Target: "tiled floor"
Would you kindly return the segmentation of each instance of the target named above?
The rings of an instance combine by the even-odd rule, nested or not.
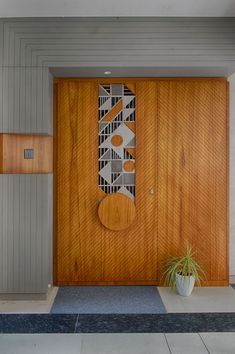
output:
[[[0,301],[0,313],[50,313],[51,308],[54,302],[58,289],[57,287],[53,287],[48,291],[48,295],[47,300],[43,300],[23,301],[22,300],[16,301]]]
[[[213,332],[213,328],[211,333],[137,333],[126,334],[122,333],[104,334],[63,334],[0,334],[0,354],[7,354],[106,354],[163,354],[167,353],[178,354],[202,354],[206,353],[217,354],[235,354],[235,332]],[[213,316],[222,316],[219,320],[220,324],[222,317],[229,316],[227,320],[232,323],[232,327],[224,330],[234,330],[235,327],[233,317],[229,312],[235,313],[235,290],[231,287],[211,288],[195,288],[193,293],[189,298],[182,297],[166,288],[158,288],[160,294],[167,311],[172,314],[168,316],[181,316],[179,313],[188,313],[188,315],[183,315],[180,321],[186,321],[187,328],[184,331],[194,332],[187,327],[192,324],[192,320],[184,316],[199,316],[202,321],[202,315],[193,313],[211,312]],[[0,313],[49,313],[55,298],[58,288],[52,288],[46,301],[0,301]],[[66,322],[68,326],[72,325],[72,333],[74,330],[74,325],[77,320],[69,318]],[[206,329],[196,329],[196,331],[210,330],[208,319]],[[163,332],[171,332],[171,329],[165,326]],[[213,314],[213,312],[228,312],[225,314]],[[159,315],[158,322],[161,316],[167,316],[169,315]],[[210,314],[204,314],[203,316],[210,316]],[[122,318],[119,322],[123,325]],[[223,331],[222,327],[217,330]],[[63,319],[63,325],[65,324],[65,320]],[[129,324],[125,320],[125,325]],[[44,316],[53,316],[51,315],[41,315]],[[59,328],[62,325],[58,323]]]
[[[183,333],[181,334],[89,334],[83,334],[79,335],[73,334],[63,334],[47,335],[43,334],[31,335],[23,335],[15,334],[9,335],[5,334],[0,336],[0,353],[9,354],[89,354],[170,354],[168,353],[177,354],[235,354],[235,333],[210,333],[188,334]]]
[[[183,297],[172,291],[168,288],[164,287],[158,287],[159,292],[166,309],[168,313],[192,313],[196,312],[200,313],[205,312],[235,312],[235,289],[230,286],[228,287],[196,287],[193,291],[192,295],[188,297]]]
[[[167,353],[178,354],[202,354],[206,353],[217,354],[235,354],[235,332],[214,332],[210,325],[209,316],[217,316],[213,323],[220,323],[218,330],[234,330],[235,326],[233,317],[235,310],[235,290],[231,287],[195,288],[193,293],[188,299],[171,292],[168,288],[158,288],[163,302],[169,315],[156,315],[158,325],[163,320],[160,316],[170,316],[169,323],[174,327],[163,326],[163,330],[155,332],[171,332],[169,333],[117,333],[117,324],[113,319],[114,333],[100,333],[89,334],[85,329],[87,320],[87,315],[71,315],[67,320],[63,319],[62,323],[56,322],[58,328],[51,332],[59,332],[55,334],[0,334],[0,354],[7,354],[112,354],[163,354]],[[58,288],[52,288],[46,301],[0,301],[0,313],[50,313]],[[211,333],[170,333],[178,331],[179,323],[175,324],[173,316],[184,316],[180,319],[181,323],[185,322],[186,332],[209,331]],[[195,330],[188,328],[193,325],[193,321],[204,321],[207,326]],[[146,330],[146,324],[152,322],[142,315],[140,325],[144,332],[151,332]],[[87,333],[71,334],[64,334],[68,332],[74,332],[74,326],[81,326],[82,318],[84,323],[81,332]],[[11,327],[11,321],[7,319],[8,327],[7,333],[15,333]],[[117,322],[129,327],[131,322],[121,319]],[[33,319],[30,329],[34,332],[32,328],[39,319]],[[102,320],[96,319],[96,328],[99,324],[103,327]],[[64,325],[66,328],[65,333],[58,334]],[[52,314],[48,315],[26,315],[26,317],[33,316],[50,316],[50,321]],[[230,326],[222,328],[226,321],[230,323]],[[212,312],[228,312],[223,314],[217,314]],[[213,314],[199,314],[203,312],[209,312]],[[202,316],[209,317],[205,322]],[[190,316],[199,316],[199,318],[190,318]],[[31,320],[27,318],[27,325]],[[15,315],[4,315],[11,317]],[[72,320],[71,316],[76,316]]]
[[[179,334],[174,333],[170,334],[165,335],[169,348],[172,353],[180,353],[199,354],[197,353],[204,354],[208,354],[208,350],[206,346],[205,342],[203,342],[199,334],[195,333],[185,333]]]
[[[89,334],[120,333],[186,333],[213,332],[235,332],[235,313],[169,313],[167,314],[0,314],[0,333],[5,334],[36,334],[40,333],[51,334],[62,333],[85,333]]]

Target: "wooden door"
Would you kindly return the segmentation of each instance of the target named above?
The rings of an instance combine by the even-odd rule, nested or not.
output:
[[[168,256],[182,253],[188,240],[195,248],[197,258],[204,263],[207,275],[206,285],[226,285],[228,280],[227,265],[227,96],[227,82],[222,79],[145,79],[115,79],[111,81],[126,84],[136,96],[136,219],[130,227],[121,231],[111,231],[101,224],[98,217],[98,208],[101,196],[98,186],[98,82],[110,83],[111,80],[81,79],[62,79],[55,82],[55,125],[54,194],[55,198],[54,219],[55,236],[54,259],[54,280],[57,285],[96,284],[116,285],[121,284],[159,284],[162,272],[162,263]]]
[[[153,195],[149,193],[148,187],[154,185],[155,173],[155,154],[150,155],[147,161],[146,156],[147,141],[153,148],[156,122],[154,111],[148,117],[149,123],[146,128],[144,122],[140,123],[138,128],[140,135],[136,171],[138,168],[137,182],[141,183],[150,164],[152,168],[148,171],[147,182],[136,193],[137,214],[134,223],[128,229],[118,232],[107,229],[100,222],[98,216],[98,208],[100,195],[98,185],[98,82],[90,80],[72,81],[59,81],[57,85],[58,93],[57,100],[58,104],[56,149],[56,172],[55,193],[57,197],[56,206],[56,284],[152,284],[157,282],[157,252],[156,201]],[[126,83],[135,93],[135,83]],[[145,133],[141,136],[142,129]]]
[[[195,256],[202,263],[206,273],[207,280],[204,284],[211,285],[228,285],[228,272],[227,211],[228,207],[227,190],[228,186],[227,175],[228,170],[227,165],[227,84],[225,80],[194,79],[188,80],[165,81],[158,84],[158,124],[157,128],[158,150],[158,174],[157,178],[158,192],[158,266],[161,274],[162,262],[166,257],[180,253],[185,249],[187,241],[192,246],[195,252]]]

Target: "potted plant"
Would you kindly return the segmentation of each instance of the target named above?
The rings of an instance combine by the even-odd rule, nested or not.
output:
[[[173,289],[177,289],[178,293],[182,296],[189,296],[192,292],[195,282],[200,287],[202,278],[205,278],[205,273],[202,267],[194,258],[194,253],[191,248],[187,243],[186,251],[185,255],[171,258],[166,262],[166,268],[163,276],[165,279],[165,284]]]

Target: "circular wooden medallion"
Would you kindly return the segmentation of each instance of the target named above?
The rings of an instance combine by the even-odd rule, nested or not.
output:
[[[135,167],[135,163],[133,161],[129,160],[130,161],[125,161],[123,166],[124,170],[124,171],[129,172],[130,172],[134,171]]]
[[[113,146],[119,146],[123,143],[123,139],[121,135],[115,135],[111,138],[111,142]]]
[[[123,194],[115,193],[109,195],[105,197],[99,205],[98,212],[99,218],[102,224],[108,229],[117,231],[125,229],[130,226],[134,219],[136,214],[136,208],[134,202],[127,196]]]

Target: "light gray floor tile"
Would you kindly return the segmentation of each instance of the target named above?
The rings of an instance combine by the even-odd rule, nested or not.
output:
[[[83,334],[82,337],[82,354],[169,354],[170,352],[168,348],[166,340],[163,334]]]
[[[232,333],[200,333],[201,337],[205,344],[211,354],[234,354],[235,352],[235,334],[234,332]]]
[[[208,354],[208,352],[203,342],[200,337],[197,333],[174,333],[170,334],[166,334],[166,338],[170,349],[172,354]]]
[[[3,300],[0,301],[0,313],[50,313],[50,311],[57,293],[58,289],[57,287],[53,287],[49,290],[48,295],[46,300],[38,300],[28,301],[30,300],[25,301],[21,300],[17,301]]]
[[[75,334],[2,334],[0,337],[0,353],[3,354],[81,354],[81,335]]]
[[[175,292],[166,287],[158,287],[158,290],[167,311],[171,313],[179,313],[210,312],[235,312],[235,290],[230,286],[228,287],[196,287],[193,291],[192,295],[188,297],[184,297],[179,295]]]

